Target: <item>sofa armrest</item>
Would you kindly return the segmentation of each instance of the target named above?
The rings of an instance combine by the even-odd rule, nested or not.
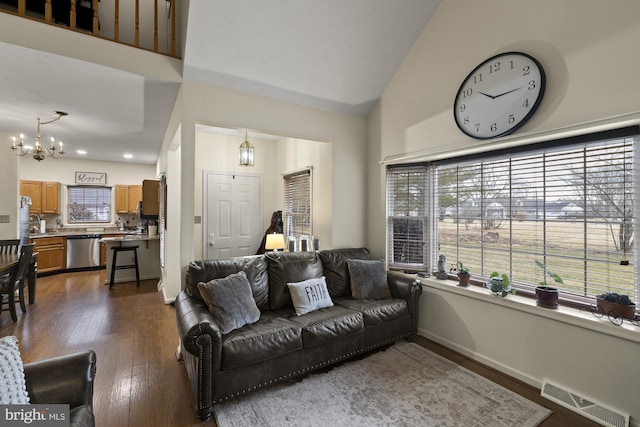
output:
[[[221,330],[208,310],[206,303],[189,296],[185,291],[181,291],[175,301],[176,315],[178,332],[183,348],[195,357],[209,359],[207,363],[211,363],[211,368],[214,373],[221,369],[222,337]]]
[[[412,313],[417,310],[417,303],[422,291],[422,286],[420,281],[397,272],[389,270],[387,273],[388,284],[393,298],[398,298],[406,300],[409,305],[409,312]]]
[[[398,298],[406,300],[409,313],[412,315],[412,324],[413,335],[417,334],[417,330],[419,317],[419,298],[422,293],[422,285],[420,281],[414,278],[408,277],[401,273],[389,270],[387,273],[387,279],[391,294],[393,298]]]
[[[81,352],[25,364],[24,369],[26,384],[31,403],[56,404],[69,404],[71,408],[83,405],[88,405],[93,409],[93,392],[96,367],[96,355],[93,349]]]

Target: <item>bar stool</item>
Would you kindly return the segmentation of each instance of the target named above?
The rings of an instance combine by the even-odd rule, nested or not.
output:
[[[119,247],[112,247],[113,253],[113,257],[112,261],[110,282],[109,289],[111,289],[114,283],[115,273],[116,270],[124,269],[128,269],[135,268],[136,272],[136,283],[138,287],[140,283],[137,252],[138,245],[133,246]],[[134,264],[117,265],[117,254],[120,252],[124,252],[126,251],[133,251],[134,257]]]

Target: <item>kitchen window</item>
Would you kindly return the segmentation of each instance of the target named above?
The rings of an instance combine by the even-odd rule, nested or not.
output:
[[[640,260],[634,247],[635,225],[636,177],[634,171],[639,129],[634,127],[606,132],[417,165],[389,167],[387,175],[388,191],[388,236],[389,266],[400,260],[399,266],[405,268],[404,260],[418,253],[424,238],[433,253],[429,261],[432,270],[437,270],[438,255],[446,255],[448,270],[459,260],[469,267],[474,278],[486,280],[493,271],[508,274],[518,290],[531,290],[545,279],[544,271],[534,261],[544,263],[548,270],[560,276],[565,284],[552,283],[560,289],[562,299],[582,303],[592,302],[595,296],[607,291],[627,294],[636,302],[640,296],[640,286],[636,284],[634,267]],[[428,226],[422,225],[429,233],[420,233],[421,208],[430,213]],[[397,228],[398,212],[403,213],[404,228]],[[421,167],[428,171],[424,179],[416,177]],[[419,196],[428,191],[427,199]]]
[[[71,224],[86,223],[109,223],[111,220],[111,188],[98,186],[68,186],[67,222]]]

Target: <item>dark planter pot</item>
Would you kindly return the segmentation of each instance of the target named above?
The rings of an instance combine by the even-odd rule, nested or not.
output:
[[[459,282],[459,286],[469,286],[470,279],[471,275],[468,273],[464,274],[458,274]]]
[[[626,305],[614,303],[600,298],[596,298],[598,311],[606,315],[612,315],[615,317],[621,317],[627,319],[633,320],[635,317],[635,312],[636,304]]]
[[[537,300],[537,305],[544,308],[553,309],[558,309],[558,298],[559,292],[557,288],[550,287],[546,286],[539,286],[535,289]]]

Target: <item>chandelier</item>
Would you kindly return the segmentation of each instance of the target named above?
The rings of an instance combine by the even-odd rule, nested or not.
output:
[[[25,146],[24,141],[24,134],[20,134],[19,141],[18,143],[16,136],[12,137],[12,143],[11,148],[16,156],[23,156],[28,154],[32,154],[33,158],[38,161],[44,160],[47,155],[55,159],[60,158],[64,153],[63,142],[59,141],[57,148],[55,144],[55,139],[51,137],[51,144],[48,148],[41,144],[41,136],[40,127],[44,125],[52,123],[69,114],[61,111],[55,111],[57,117],[47,122],[41,122],[40,118],[37,119],[37,130],[35,146],[31,147]]]
[[[248,132],[245,132],[245,141],[240,145],[239,150],[239,166],[254,166],[254,147],[248,140]]]

